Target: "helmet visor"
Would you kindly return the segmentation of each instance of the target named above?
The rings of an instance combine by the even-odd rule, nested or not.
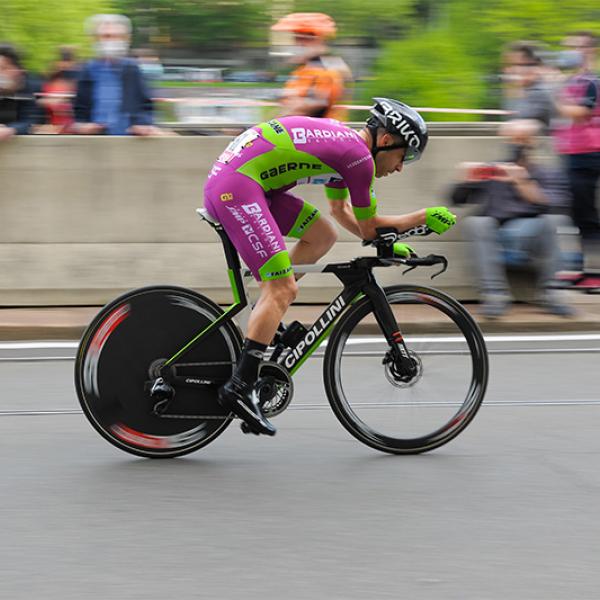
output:
[[[422,153],[418,150],[411,147],[406,148],[403,160],[403,164],[408,164],[413,163],[421,159]]]

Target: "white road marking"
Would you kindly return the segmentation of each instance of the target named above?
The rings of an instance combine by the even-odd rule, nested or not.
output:
[[[596,341],[600,340],[600,334],[544,334],[540,335],[484,335],[485,343],[508,342],[545,342],[556,341],[560,342],[575,341]],[[449,343],[464,342],[465,338],[461,336],[408,336],[404,339],[411,342],[430,343]],[[383,336],[379,337],[369,337],[347,340],[346,344],[369,344],[382,343],[384,340]]]
[[[587,341],[600,341],[600,333],[592,333],[590,334],[550,334],[528,335],[485,335],[484,338],[487,343],[506,342],[514,342]],[[55,349],[77,349],[80,342],[60,341],[33,341],[29,342],[0,342],[0,350],[32,350]],[[424,343],[453,343],[465,341],[463,336],[406,336],[407,341],[416,341]],[[383,342],[383,336],[379,337],[368,336],[363,338],[347,340],[347,344],[371,344]]]
[[[51,349],[77,349],[79,344],[78,342],[59,341],[51,341],[47,342],[43,341],[35,341],[31,342],[0,342],[0,350],[8,350]]]
[[[562,407],[585,406],[600,406],[600,400],[592,399],[581,399],[567,400],[563,399],[540,401],[525,399],[521,400],[499,401],[483,401],[481,408],[492,407]],[[371,409],[400,408],[413,408],[417,406],[421,408],[432,408],[460,406],[460,403],[444,403],[426,401],[422,402],[387,403],[383,404],[377,403],[370,405],[365,402],[351,405],[365,410]],[[0,417],[23,416],[45,416],[78,415],[83,414],[83,410],[73,409],[48,409],[46,410],[0,410]],[[326,403],[300,403],[290,405],[286,411],[304,411],[331,410],[330,405]]]
[[[16,342],[0,342],[0,352],[4,350],[8,354],[0,357],[0,363],[15,362],[30,362],[75,360],[75,356],[56,355],[40,356],[12,356],[9,351],[77,350],[79,342],[67,341],[34,341]],[[485,343],[491,346],[495,344],[528,342],[542,344],[550,342],[558,343],[565,342],[587,342],[600,341],[600,333],[579,334],[575,333],[563,334],[526,334],[504,335],[484,335]],[[570,353],[593,353],[599,351],[596,347],[562,348],[533,348],[527,349],[519,348],[500,350],[495,350],[490,346],[489,351],[490,355],[501,354]],[[453,344],[466,342],[464,337],[451,335],[429,336],[410,335],[404,338],[408,344]],[[386,344],[384,337],[366,336],[346,340],[346,344],[350,346]],[[312,354],[312,358],[322,358],[323,351]],[[328,344],[326,339],[321,346],[323,348]]]

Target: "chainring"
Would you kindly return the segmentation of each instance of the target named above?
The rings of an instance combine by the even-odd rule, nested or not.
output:
[[[264,362],[260,364],[258,379],[255,388],[263,414],[268,418],[278,415],[286,409],[292,399],[294,389],[291,377],[287,370],[278,364],[273,362]]]

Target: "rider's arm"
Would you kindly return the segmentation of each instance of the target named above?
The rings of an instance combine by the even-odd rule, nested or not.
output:
[[[376,228],[383,227],[393,227],[402,232],[417,226],[426,224],[426,209],[421,209],[414,212],[402,215],[378,215],[362,220],[357,221],[360,231],[360,237],[363,239],[374,239],[376,236]]]
[[[373,189],[375,166],[370,156],[361,156],[357,158],[352,156],[347,157],[347,163],[350,167],[344,178],[349,190],[352,206],[339,211],[346,223],[351,219],[347,213],[351,211],[353,219],[351,227],[348,227],[334,215],[333,215],[344,227],[357,235],[362,239],[374,239],[377,235],[375,230],[379,227],[394,227],[401,232],[426,223],[427,218],[425,209],[402,215],[377,215],[377,201]]]
[[[426,220],[425,209],[403,215],[394,216],[378,215],[362,220],[358,220],[349,204],[343,200],[330,200],[330,212],[334,219],[343,227],[361,239],[374,239],[376,236],[375,228],[380,227],[394,227],[401,231],[405,231],[413,227],[425,224]]]
[[[363,240],[362,233],[356,217],[355,217],[351,208],[345,200],[330,200],[330,212],[333,217],[342,227]]]
[[[325,185],[325,193],[330,205],[330,214],[342,227],[361,239],[361,232],[356,218],[347,200],[349,192],[343,180],[332,182]]]

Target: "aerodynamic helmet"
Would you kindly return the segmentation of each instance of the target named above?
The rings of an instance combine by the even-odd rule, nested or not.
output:
[[[425,150],[428,140],[427,125],[419,113],[409,106],[399,101],[386,98],[374,98],[375,105],[370,110],[371,115],[367,122],[367,127],[370,131],[373,139],[372,153],[374,157],[377,152],[399,148],[406,147],[405,163],[418,160]],[[392,134],[401,139],[398,143],[390,146],[382,147],[376,147],[376,130],[381,127],[387,132]]]

